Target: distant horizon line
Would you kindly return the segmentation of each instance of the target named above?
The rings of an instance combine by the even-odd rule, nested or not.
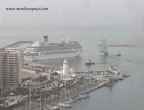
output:
[[[92,28],[103,29],[124,29],[122,28],[127,29],[136,29],[134,28],[140,29],[142,28],[143,30],[144,26],[144,25],[134,24],[79,24],[75,25],[71,24],[24,24],[26,25],[20,24],[1,24],[0,30],[1,28],[3,30],[8,29],[63,29],[67,28],[65,29],[78,28],[83,28],[81,29],[89,28],[94,29]]]

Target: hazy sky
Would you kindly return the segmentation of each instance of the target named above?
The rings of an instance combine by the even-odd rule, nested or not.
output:
[[[22,25],[33,24],[39,24],[54,25],[52,24],[61,25],[65,24],[67,25],[71,24],[75,25],[79,25],[83,24],[84,25],[91,24],[95,25],[100,24],[138,24],[140,25],[144,23],[144,0],[0,0],[0,24],[3,25],[7,24],[9,25],[18,24]],[[21,8],[25,7],[34,8],[45,7],[50,9],[47,11],[6,11],[6,8]]]

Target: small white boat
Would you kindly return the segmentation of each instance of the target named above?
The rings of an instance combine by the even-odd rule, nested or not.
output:
[[[58,103],[58,107],[59,106],[63,108],[72,108],[72,104],[71,104],[67,102],[62,102],[64,103]]]
[[[89,97],[89,95],[87,94],[83,94],[79,95],[73,99],[78,99],[79,100],[84,99]]]
[[[70,105],[71,104],[75,101],[72,99],[71,99],[67,101]]]
[[[60,110],[60,107],[58,106],[48,106],[50,105],[47,106],[48,110]]]
[[[122,77],[128,77],[130,75],[127,73],[120,73],[124,76]]]
[[[108,52],[100,52],[99,54],[102,56],[108,56]]]

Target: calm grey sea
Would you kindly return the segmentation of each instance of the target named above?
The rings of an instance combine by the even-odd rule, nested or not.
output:
[[[144,45],[144,32],[142,29],[132,28],[102,28],[94,27],[92,28],[89,27],[85,28],[78,28],[54,30],[47,30],[49,29],[42,30],[38,30],[33,29],[27,30],[20,29],[16,30],[0,30],[0,45],[1,47],[20,40],[31,40],[35,41],[37,40],[41,40],[43,35],[49,35],[49,42],[53,42],[60,41],[62,38],[68,40],[76,40],[80,42],[83,47],[83,52],[80,58],[68,59],[70,67],[74,68],[80,71],[86,71],[87,69],[96,70],[101,70],[105,69],[107,65],[111,65],[121,70],[121,71],[130,73],[131,76],[123,80],[118,82],[111,87],[104,87],[97,90],[91,93],[90,94],[90,98],[85,100],[80,101],[74,104],[71,110],[143,110],[144,108],[144,54],[144,50],[143,46],[131,47],[112,47],[108,49],[110,54],[107,58],[102,58],[104,57],[99,56],[98,49],[98,45],[102,39],[106,39],[108,44],[129,44]],[[42,63],[51,65],[59,69],[62,65],[62,60],[58,61],[42,61],[36,63]],[[96,62],[96,65],[90,68],[86,68],[84,64],[87,59],[91,59],[92,61]],[[120,57],[114,56],[119,50],[123,56]],[[21,108],[17,108],[17,110],[24,110]]]

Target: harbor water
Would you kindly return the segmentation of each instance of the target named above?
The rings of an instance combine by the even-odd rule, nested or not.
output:
[[[53,30],[46,29],[35,30],[32,26],[31,29],[26,29],[0,30],[0,46],[2,47],[11,43],[21,40],[31,40],[35,41],[37,40],[41,40],[43,35],[49,35],[49,42],[56,42],[61,40],[62,38],[67,40],[76,40],[80,42],[83,48],[83,52],[80,57],[75,58],[71,59],[67,59],[71,68],[75,68],[77,71],[98,70],[102,70],[106,69],[109,64],[120,70],[126,72],[130,74],[130,77],[116,83],[110,87],[104,87],[96,90],[90,93],[90,98],[79,101],[73,104],[73,106],[70,110],[143,110],[144,98],[144,86],[143,88],[144,80],[144,45],[143,47],[144,41],[144,33],[143,29],[138,28],[134,27],[135,28],[117,27],[103,28],[93,27],[77,28],[79,27],[74,28],[52,29]],[[108,47],[109,56],[105,57],[100,56],[99,53],[98,45],[102,39],[106,39],[107,44],[133,44],[138,46],[134,47]],[[52,60],[38,61],[35,63],[47,64],[59,69],[62,65],[63,60]],[[97,64],[90,67],[85,67],[85,62],[90,59]],[[18,107],[20,108],[15,108],[15,110],[27,110],[23,107]],[[115,56],[120,50],[121,56]]]

